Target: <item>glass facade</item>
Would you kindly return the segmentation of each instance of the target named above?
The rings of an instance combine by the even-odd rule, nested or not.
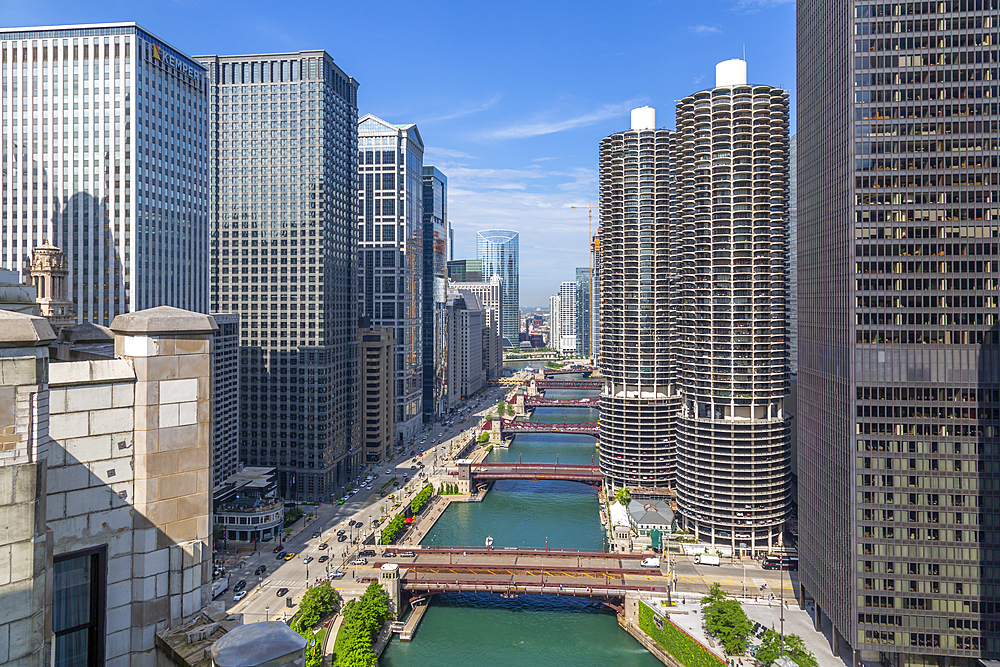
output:
[[[879,4],[841,0],[829,3],[798,3],[798,288],[799,292],[798,467],[801,585],[834,624],[834,640],[886,665],[966,666],[1000,658],[1000,569],[1000,366],[997,264],[1000,259],[1000,123],[997,32],[1000,4],[995,0],[959,0]]]
[[[286,499],[323,501],[355,474],[360,462],[356,416],[358,382],[357,353],[357,314],[351,294],[355,261],[355,226],[357,131],[357,83],[341,71],[325,51],[304,51],[296,53],[199,57],[211,79],[212,230],[211,235],[212,310],[240,314],[240,460],[252,466],[276,466],[280,493]]]
[[[164,304],[208,313],[208,81],[202,66],[133,23],[0,31],[0,152],[4,158],[0,193],[0,265],[27,274],[32,249],[47,240],[64,251],[69,272],[69,297],[74,303],[78,320],[110,325],[117,314]]]
[[[422,295],[423,377],[423,408],[425,420],[434,418],[445,410],[447,394],[447,339],[446,324],[447,278],[446,273],[449,232],[447,214],[447,177],[433,166],[423,166],[423,291]]]
[[[519,295],[519,239],[518,232],[506,230],[486,230],[477,233],[477,256],[482,265],[482,281],[487,282],[496,274],[502,279],[503,301],[501,314],[503,342],[504,348],[520,348]]]
[[[422,425],[424,388],[423,383],[423,338],[422,334],[424,254],[424,203],[423,142],[415,125],[393,125],[369,114],[359,121],[359,151],[358,158],[360,219],[358,229],[359,238],[358,295],[361,315],[369,318],[373,326],[393,328],[395,333],[395,408],[396,436],[404,440],[414,437]]]
[[[482,282],[483,271],[482,270],[482,262],[479,260],[466,259],[468,260],[452,260],[447,263],[448,279],[458,282]]]
[[[576,354],[580,357],[589,357],[591,346],[591,320],[590,314],[591,292],[591,272],[589,268],[576,268],[576,329],[577,333],[576,348]]]

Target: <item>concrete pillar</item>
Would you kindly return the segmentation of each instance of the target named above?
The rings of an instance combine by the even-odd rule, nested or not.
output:
[[[822,610],[817,600],[814,606],[815,607],[814,614],[814,630],[817,632],[822,632]]]
[[[835,657],[839,657],[840,653],[840,649],[841,635],[836,626],[837,625],[832,625],[831,642],[831,647],[832,653]]]
[[[0,558],[4,571],[0,581],[0,657],[0,663],[25,667],[43,667],[51,663],[51,603],[52,593],[51,564],[51,538],[46,526],[46,498],[48,442],[48,346],[56,337],[45,318],[0,309],[0,514],[5,529],[0,539]]]
[[[800,594],[799,598],[800,602],[800,609],[806,609],[806,589],[804,585],[800,583],[799,587],[800,589]]]
[[[147,645],[144,635],[170,627],[193,614],[210,602],[211,572],[211,546],[212,344],[217,325],[211,316],[164,306],[116,317],[111,327],[115,334],[115,356],[130,359],[135,371],[134,419],[133,578],[132,632],[134,645]]]

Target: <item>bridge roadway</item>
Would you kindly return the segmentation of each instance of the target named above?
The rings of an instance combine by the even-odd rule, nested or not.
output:
[[[529,380],[527,384],[535,383],[536,389],[602,389],[604,385],[604,381],[591,379],[585,380],[547,380]]]
[[[526,396],[524,399],[525,408],[546,407],[583,408],[590,408],[599,407],[601,400],[599,396],[583,398],[548,398],[542,397]]]
[[[530,433],[575,433],[598,437],[598,422],[566,422],[562,423],[548,422],[532,422],[501,419],[501,434]]]
[[[560,480],[577,481],[589,483],[600,483],[604,480],[599,466],[582,464],[515,463],[481,463],[472,467],[471,474],[475,481],[508,479],[547,480]]]

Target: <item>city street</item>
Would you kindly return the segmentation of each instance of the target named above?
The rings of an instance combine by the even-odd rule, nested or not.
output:
[[[466,401],[465,423],[457,414],[452,426],[441,424],[432,425],[426,430],[427,439],[407,446],[406,451],[424,452],[423,457],[400,456],[369,471],[372,476],[371,489],[362,488],[357,494],[346,499],[343,505],[321,504],[316,509],[316,520],[282,543],[283,551],[297,554],[291,561],[278,560],[272,551],[275,543],[262,543],[258,552],[247,557],[240,568],[227,572],[230,582],[229,588],[216,599],[225,601],[228,611],[244,614],[244,622],[290,617],[296,609],[286,607],[286,597],[292,597],[296,604],[308,584],[339,568],[345,572],[345,576],[332,582],[335,588],[350,597],[361,592],[364,586],[352,582],[356,569],[345,564],[365,547],[359,543],[373,532],[373,520],[383,514],[392,512],[392,503],[386,498],[379,498],[379,488],[394,476],[402,483],[398,490],[388,485],[386,492],[396,495],[396,501],[407,502],[425,485],[421,480],[413,484],[414,478],[421,470],[430,474],[433,466],[440,464],[446,459],[450,448],[457,448],[464,439],[458,437],[478,423],[478,416],[487,414],[508,390],[502,387],[487,387],[479,397]],[[234,587],[239,580],[246,580],[248,594],[239,602],[233,603]],[[338,542],[336,532],[342,529],[346,531],[347,541]],[[259,576],[254,573],[259,566],[266,566],[266,571]],[[414,457],[426,466],[422,469],[413,462]],[[325,551],[318,548],[324,541],[330,546]],[[360,526],[348,526],[350,520],[360,522]],[[276,593],[283,588],[289,590],[279,597]],[[409,476],[406,485],[401,475],[405,473]],[[325,555],[329,559],[321,564],[319,559]],[[306,556],[312,556],[312,562],[304,563]],[[311,536],[318,531],[322,534],[317,539]]]

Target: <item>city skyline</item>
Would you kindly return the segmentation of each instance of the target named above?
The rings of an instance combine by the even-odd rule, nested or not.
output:
[[[48,3],[6,4],[0,8],[0,26],[38,26],[134,20],[184,53],[261,53],[324,49],[359,81],[359,113],[416,123],[427,139],[426,160],[449,177],[449,216],[454,226],[454,259],[475,257],[475,232],[482,229],[508,228],[522,233],[522,307],[547,306],[547,299],[567,277],[561,267],[588,265],[587,212],[568,208],[598,201],[596,140],[628,127],[628,110],[646,103],[663,109],[709,80],[715,62],[744,54],[751,60],[750,82],[768,81],[792,90],[794,81],[794,4],[755,0],[729,0],[691,5],[637,3],[631,10],[648,18],[637,29],[629,19],[627,30],[636,37],[624,47],[609,38],[607,30],[633,14],[608,15],[575,7],[569,25],[561,4],[523,6],[519,11],[498,13],[487,7],[440,7],[410,18],[414,30],[431,42],[448,44],[448,52],[432,86],[400,69],[393,54],[370,49],[368,44],[378,25],[366,19],[365,8],[308,6],[310,21],[301,21],[302,14],[278,15],[266,3],[245,3],[234,14],[225,3],[198,8],[199,21],[191,21],[191,3],[177,2],[128,7],[110,1],[81,5],[58,1]],[[517,39],[510,49],[514,60],[496,60],[480,45],[476,30],[449,29],[491,23]],[[326,27],[333,20],[356,28],[330,37]],[[555,40],[548,32],[551,25],[562,25]],[[652,68],[667,63],[655,78],[648,75]],[[637,68],[628,64],[638,60],[648,64]]]

